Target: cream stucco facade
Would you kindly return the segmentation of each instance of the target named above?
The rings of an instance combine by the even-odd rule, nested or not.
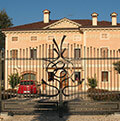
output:
[[[120,26],[115,25],[116,21],[115,15],[113,19],[112,17],[113,22],[108,26],[103,26],[105,25],[99,26],[97,23],[97,14],[93,13],[95,14],[92,14],[93,18],[90,26],[84,26],[79,21],[79,23],[66,18],[64,18],[55,22],[45,26],[39,29],[19,29],[19,28],[15,30],[14,27],[10,29],[3,30],[3,32],[6,36],[6,42],[5,46],[6,58],[10,58],[11,57],[10,52],[12,50],[19,50],[17,51],[18,55],[18,58],[30,58],[30,49],[32,48],[36,48],[37,50],[37,58],[43,58],[48,57],[49,49],[56,47],[53,44],[52,38],[53,39],[54,37],[59,46],[60,45],[63,35],[67,35],[64,42],[63,47],[67,48],[69,51],[67,54],[69,58],[74,58],[75,54],[75,49],[81,49],[81,58],[87,58],[91,57],[95,58],[99,58],[101,57],[100,48],[108,48],[108,57],[119,57],[120,54],[118,50],[120,49]],[[120,89],[119,76],[115,71],[112,63],[118,61],[116,60],[101,60],[95,60],[91,61],[87,60],[79,60],[80,61],[74,62],[75,68],[70,67],[67,69],[68,73],[72,73],[73,68],[76,72],[80,72],[80,76],[85,79],[85,80],[82,85],[78,86],[79,90],[84,90],[88,89],[87,82],[88,77],[92,77],[97,76],[98,84],[98,88],[102,88],[106,89],[115,90]],[[48,76],[45,69],[48,63],[49,62],[44,62],[40,60],[20,60],[18,59],[17,61],[13,60],[5,61],[5,87],[6,89],[10,87],[8,81],[8,76],[12,73],[18,72],[21,76],[22,75],[26,73],[33,73],[36,75],[36,79],[40,84],[43,77],[46,81],[48,80]],[[108,81],[106,82],[102,82],[101,71],[107,71],[108,73]],[[44,24],[49,23],[49,17],[45,12],[45,19],[44,17],[45,23],[43,22]],[[17,37],[17,41],[13,41],[13,37]],[[34,40],[31,40],[31,37],[36,38],[38,38]],[[48,72],[52,72],[52,68],[50,68]],[[48,83],[50,83],[54,85],[53,81]],[[50,13],[47,10],[48,14]],[[57,74],[60,75],[60,73]],[[117,82],[114,81],[117,80]]]

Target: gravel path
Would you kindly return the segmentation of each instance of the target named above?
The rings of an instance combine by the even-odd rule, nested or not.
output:
[[[89,115],[73,115],[65,116],[62,118],[60,118],[56,115],[16,115],[12,116],[0,116],[3,117],[3,120],[0,121],[120,121],[120,115],[91,115],[93,116]]]

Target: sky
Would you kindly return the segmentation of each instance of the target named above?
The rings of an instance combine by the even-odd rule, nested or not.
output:
[[[44,20],[43,19],[43,10],[47,9],[51,11],[50,18],[52,20],[61,19],[65,17],[71,19],[91,19],[91,15],[93,12],[97,12],[99,14],[98,19],[100,21],[102,20],[111,21],[110,13],[114,12],[118,13],[118,21],[120,24],[120,0],[0,0],[0,10],[5,9],[9,17],[12,18],[12,21],[14,25],[15,26],[32,23],[40,21]]]

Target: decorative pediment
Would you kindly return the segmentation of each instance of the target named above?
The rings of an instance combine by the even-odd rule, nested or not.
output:
[[[77,28],[81,26],[81,24],[79,24],[69,19],[65,18],[62,19],[52,24],[45,27],[43,28],[46,29],[53,29],[56,28],[54,29],[61,28]]]

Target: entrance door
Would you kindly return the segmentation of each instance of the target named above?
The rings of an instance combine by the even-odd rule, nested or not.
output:
[[[64,88],[65,86],[68,86],[68,79],[67,78],[68,78],[68,74],[65,73],[65,72],[62,72],[60,73],[60,77],[62,77],[62,78],[60,78],[60,88]],[[63,80],[64,80],[64,81]],[[63,81],[63,82],[62,82]]]

